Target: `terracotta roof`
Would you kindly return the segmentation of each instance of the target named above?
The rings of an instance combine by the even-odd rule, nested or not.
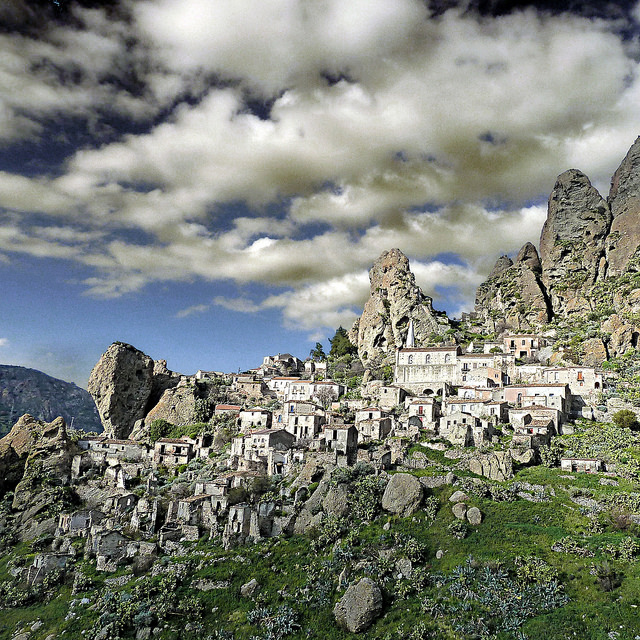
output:
[[[534,427],[547,427],[554,422],[550,419],[532,419],[526,426],[525,424],[525,429],[527,426]]]
[[[220,404],[216,405],[214,410],[219,410],[217,409],[224,410],[240,410],[242,406],[238,405]]]
[[[189,445],[190,443],[186,441],[181,439],[169,438],[161,438],[156,441],[156,444],[161,442],[162,443],[169,443],[174,444]]]
[[[508,385],[504,389],[517,388],[524,388],[547,387],[566,387],[567,385],[566,383],[562,383],[558,382],[559,383],[527,383]]]

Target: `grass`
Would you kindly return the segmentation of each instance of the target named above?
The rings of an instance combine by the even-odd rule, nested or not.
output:
[[[556,495],[538,504],[521,499],[503,503],[471,495],[469,505],[479,507],[485,520],[460,541],[447,532],[454,519],[449,498],[457,487],[445,486],[429,491],[439,499],[439,508],[433,522],[421,511],[405,519],[382,512],[373,522],[352,526],[348,532],[349,544],[358,557],[376,558],[377,549],[394,547],[394,534],[419,541],[426,546],[425,570],[449,574],[470,556],[478,561],[513,569],[516,556],[537,556],[556,569],[570,601],[567,605],[527,620],[522,629],[530,639],[561,640],[578,637],[593,640],[608,640],[610,632],[616,631],[618,640],[634,640],[640,629],[640,561],[628,562],[613,558],[604,550],[634,532],[617,530],[608,524],[601,533],[589,534],[589,519],[570,498],[570,489],[579,489],[599,497],[639,490],[634,482],[618,479],[620,486],[599,485],[599,475],[573,474],[568,480],[560,470],[541,467],[519,469],[514,480],[552,487]],[[297,611],[302,629],[286,637],[295,640],[306,638],[345,640],[353,636],[335,626],[332,608],[342,593],[336,589],[340,566],[326,569],[334,559],[332,542],[319,551],[312,551],[310,536],[291,536],[225,551],[217,543],[203,539],[189,547],[186,558],[171,558],[168,564],[190,561],[193,569],[178,593],[195,595],[203,607],[202,630],[185,631],[185,620],[169,616],[168,627],[157,636],[160,640],[202,638],[216,630],[233,631],[235,640],[247,640],[260,632],[247,622],[247,614],[257,606],[276,607],[286,603]],[[86,595],[93,604],[104,589],[106,575],[95,573],[92,563],[77,559],[77,565],[96,582],[86,594],[72,596],[70,583],[61,586],[50,602],[22,608],[1,611],[0,640],[9,640],[17,627],[23,628],[39,618],[45,625],[31,636],[31,640],[42,640],[52,633],[59,637],[78,638],[97,621],[99,612],[80,606],[76,618],[65,619],[71,601]],[[434,638],[462,638],[451,630],[452,618],[432,620],[420,611],[421,592],[412,592],[405,598],[391,596],[398,587],[391,573],[386,588],[383,616],[361,637],[370,640],[405,640],[422,620],[438,630]],[[605,593],[590,573],[592,565],[606,560],[622,578],[620,587]],[[553,551],[551,545],[569,535],[594,552],[592,559]],[[319,605],[309,600],[318,584],[305,594],[304,587],[322,569],[330,589],[328,600]],[[33,557],[29,544],[21,543],[0,559],[0,580],[9,578],[8,561],[19,557],[28,563]],[[228,583],[228,587],[204,592],[191,588],[192,581],[201,579]],[[240,587],[254,577],[261,586],[255,599],[240,596]],[[435,464],[452,464],[439,452],[419,447]],[[114,591],[129,592],[138,581],[133,575],[126,586],[108,588]],[[353,562],[351,576],[360,576]],[[439,549],[445,552],[439,559],[434,556]],[[114,575],[126,575],[126,567]],[[420,477],[426,469],[413,472]],[[389,521],[390,531],[382,530]]]

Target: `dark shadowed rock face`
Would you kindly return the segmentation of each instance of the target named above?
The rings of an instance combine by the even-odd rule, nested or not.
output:
[[[144,418],[148,412],[158,401],[165,390],[177,385],[180,377],[168,370],[164,361],[155,362],[143,352],[128,344],[115,342],[107,349],[91,372],[88,389],[94,399],[106,434],[116,438],[127,438],[133,429],[135,422]]]
[[[560,175],[549,198],[547,219],[543,227],[540,243],[540,253],[542,261],[542,280],[551,299],[553,309],[570,313],[575,311],[582,312],[590,309],[583,293],[606,273],[605,244],[612,218],[608,203],[591,184],[587,176],[578,170],[569,170]]]
[[[609,197],[609,203],[613,219],[610,232],[607,239],[606,254],[608,265],[608,275],[613,276],[620,275],[626,271],[630,262],[636,255],[640,242],[640,136],[630,149],[622,163],[613,175]]]
[[[416,284],[414,274],[410,271],[408,258],[398,249],[392,249],[383,253],[375,262],[370,271],[370,296],[365,305],[362,315],[350,332],[350,339],[358,348],[359,357],[365,364],[391,354],[405,342],[410,320],[413,320],[416,345],[424,344],[430,336],[443,334],[449,326],[446,315],[434,311],[431,298],[423,293]]]
[[[63,417],[67,424],[89,431],[102,431],[101,423],[93,400],[87,391],[71,383],[54,378],[37,370],[16,366],[0,365],[0,437],[9,431],[21,415],[29,414],[40,420],[51,421],[59,416]]]

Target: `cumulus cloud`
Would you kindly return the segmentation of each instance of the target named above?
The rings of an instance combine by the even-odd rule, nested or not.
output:
[[[7,346],[9,344],[9,340],[6,338],[0,338],[0,348],[3,347]]]
[[[397,246],[410,256],[419,283],[438,302],[457,310],[471,305],[474,289],[500,253],[514,253],[527,240],[537,241],[546,212],[543,203],[558,173],[572,166],[583,169],[605,193],[611,174],[635,137],[640,86],[638,63],[611,23],[565,14],[544,17],[531,9],[492,19],[453,9],[432,20],[419,0],[301,1],[125,0],[116,16],[97,9],[75,9],[74,23],[53,25],[37,39],[24,34],[0,34],[0,86],[13,87],[0,109],[0,140],[28,139],[41,134],[53,116],[91,119],[97,131],[106,112],[149,124],[137,132],[110,136],[112,141],[77,150],[61,165],[40,176],[0,172],[0,206],[8,216],[0,229],[0,252],[72,259],[92,270],[84,282],[89,294],[106,298],[132,293],[152,282],[201,279],[264,283],[289,289],[261,300],[222,297],[178,311],[177,318],[205,312],[215,305],[243,313],[277,307],[288,325],[308,331],[350,323],[368,294],[366,270],[382,251]]]

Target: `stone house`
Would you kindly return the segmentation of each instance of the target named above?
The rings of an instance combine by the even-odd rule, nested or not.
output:
[[[565,384],[560,384],[533,383],[529,384],[512,385],[500,390],[501,397],[494,396],[495,400],[502,399],[512,405],[519,406],[534,405],[542,405],[559,409],[562,413],[566,414],[570,396],[569,387]]]
[[[26,578],[26,582],[30,585],[41,583],[44,579],[46,575],[54,571],[64,571],[68,562],[71,558],[69,554],[55,553],[40,553],[35,556],[33,561],[27,572]]]
[[[358,441],[361,443],[367,442],[371,440],[381,440],[385,438],[391,433],[393,426],[393,422],[391,417],[387,416],[384,417],[361,420],[357,423],[356,427],[358,431]]]
[[[443,394],[447,387],[453,384],[457,377],[458,357],[462,354],[459,345],[445,347],[421,348],[402,348],[397,350],[394,375],[394,385],[416,394],[428,396],[432,395]]]
[[[277,399],[283,400],[288,397],[289,391],[289,387],[292,383],[300,380],[300,378],[296,376],[275,376],[266,381],[268,389],[276,393]]]
[[[552,419],[534,419],[530,418],[514,429],[514,435],[512,441],[512,446],[521,447],[527,449],[537,449],[543,445],[548,445],[555,432]]]
[[[561,458],[561,470],[569,472],[576,472],[595,473],[603,470],[603,464],[602,460],[585,458]]]
[[[409,422],[412,422],[411,418],[415,418],[414,422],[419,421],[421,427],[428,428],[434,423],[436,422],[439,416],[439,407],[434,398],[420,398],[409,402],[408,409]]]
[[[241,410],[241,405],[223,404],[215,404],[214,414],[217,415],[234,414],[238,414]]]
[[[104,520],[105,516],[102,512],[94,509],[83,509],[70,514],[60,514],[58,522],[58,527],[56,531],[56,536],[69,534],[75,537],[80,536],[85,537],[89,532],[94,524],[98,524]]]
[[[258,463],[260,465],[266,467],[270,450],[283,451],[290,449],[293,445],[295,440],[295,436],[284,429],[272,429],[256,431],[246,435],[234,438],[232,442],[231,455],[237,459],[235,463],[240,464],[241,460]],[[245,464],[242,468],[246,468]]]
[[[560,411],[555,408],[542,405],[531,405],[529,406],[509,408],[509,421],[515,429],[528,423],[532,420],[547,420],[551,422],[554,433],[560,433],[561,430],[562,418]]]
[[[284,403],[283,412],[286,416],[294,414],[300,415],[314,413],[324,414],[324,410],[318,405],[310,400],[289,400]]]
[[[379,389],[379,407],[386,410],[391,410],[396,406],[404,403],[406,396],[406,391],[399,387],[392,385],[382,386]]]
[[[467,413],[479,418],[496,423],[504,421],[507,417],[507,403],[503,401],[486,401],[468,398],[448,397],[443,402],[443,414],[448,415],[458,412]]]
[[[308,360],[304,362],[304,371],[306,376],[310,377],[314,376],[319,377],[326,377],[327,373],[327,361],[318,362],[313,360]]]
[[[268,391],[268,387],[262,379],[257,379],[253,376],[238,376],[235,380],[232,388],[239,393],[240,393],[247,397],[259,397],[266,394]]]
[[[509,376],[502,369],[502,354],[460,354],[457,359],[456,376],[452,383],[457,385],[475,383],[480,383],[484,386],[502,386],[508,382]]]
[[[185,439],[161,438],[155,442],[153,460],[156,465],[162,465],[172,467],[187,464],[194,456],[193,446],[191,442]]]
[[[85,554],[96,557],[97,563],[96,570],[101,571],[112,571],[116,569],[118,563],[126,557],[127,551],[127,546],[131,540],[118,531],[112,530],[96,531],[93,528],[85,546]]]
[[[248,409],[243,410],[239,412],[240,426],[241,430],[243,431],[256,428],[267,429],[271,427],[272,421],[272,412],[262,407],[253,407]]]
[[[128,440],[110,439],[102,437],[92,437],[90,436],[79,439],[77,444],[82,449],[89,452],[92,458],[97,461],[101,459],[113,458],[124,461],[143,461],[148,459],[149,450],[146,445],[132,440]]]
[[[493,433],[493,429],[490,423],[468,413],[457,411],[444,416],[440,420],[438,432],[440,436],[448,440],[453,444],[457,446],[481,446],[489,441]]]
[[[211,500],[209,496],[205,495],[195,495],[177,500],[176,520],[179,524],[183,524],[193,526],[198,526],[202,523],[203,509],[203,505]]]
[[[358,436],[358,431],[354,425],[330,425],[324,427],[324,439],[326,448],[331,451],[335,451],[337,455],[345,457],[348,465],[354,464],[357,456]]]
[[[322,426],[325,422],[324,416],[315,413],[305,414],[296,413],[286,415],[287,421],[285,428],[288,432],[294,435],[297,441],[304,440],[309,440],[315,438],[320,432]]]
[[[540,336],[527,334],[506,335],[503,340],[504,348],[505,352],[514,354],[518,358],[532,358],[536,356],[540,349],[544,347],[547,343],[545,339]]]
[[[458,397],[462,398],[473,399],[488,401],[493,399],[493,393],[491,389],[485,387],[477,386],[462,386],[458,388]]]

